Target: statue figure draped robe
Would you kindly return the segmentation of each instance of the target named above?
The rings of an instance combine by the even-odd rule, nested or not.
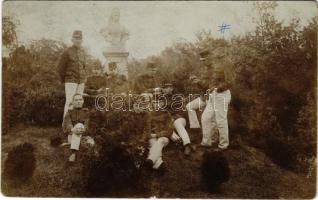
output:
[[[129,33],[127,29],[123,26],[120,23],[120,11],[117,7],[112,10],[111,16],[110,16],[108,25],[100,31],[105,40],[108,45],[106,51],[113,52],[125,52],[125,46],[126,42],[129,38]]]
[[[110,16],[108,25],[100,31],[101,34],[105,40],[107,45],[103,54],[106,59],[106,63],[104,65],[104,71],[111,74],[114,73],[125,75],[127,79],[128,77],[127,60],[129,53],[125,48],[126,41],[129,39],[129,32],[125,27],[120,24],[120,11],[118,8],[114,8]],[[116,68],[114,69],[110,68],[109,66],[115,63]]]

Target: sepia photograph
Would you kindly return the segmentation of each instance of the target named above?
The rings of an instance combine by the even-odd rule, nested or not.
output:
[[[2,1],[2,7],[1,140],[1,194],[6,197],[139,198],[224,199],[312,199],[316,197],[317,167],[317,34],[318,10],[316,1],[9,1]]]

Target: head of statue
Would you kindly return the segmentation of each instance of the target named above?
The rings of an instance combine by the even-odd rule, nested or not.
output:
[[[119,23],[120,17],[120,12],[119,8],[113,8],[112,12],[111,13],[110,22],[113,23]]]

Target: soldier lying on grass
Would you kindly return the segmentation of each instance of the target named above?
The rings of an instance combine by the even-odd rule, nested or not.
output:
[[[165,165],[162,159],[162,152],[163,148],[167,146],[169,142],[169,139],[173,131],[172,123],[172,119],[170,113],[166,110],[162,108],[164,102],[159,100],[152,100],[152,110],[147,113],[147,119],[144,132],[144,137],[148,139],[149,143],[149,153],[147,158],[143,166],[148,169],[153,169],[162,174],[165,172]]]

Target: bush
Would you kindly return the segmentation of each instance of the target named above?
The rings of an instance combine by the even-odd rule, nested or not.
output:
[[[12,126],[18,123],[25,123],[39,125],[57,125],[62,123],[63,112],[65,100],[64,87],[59,78],[57,65],[61,54],[67,46],[62,42],[52,40],[42,39],[40,40],[33,41],[27,46],[19,46],[13,51],[3,71],[4,76],[3,83],[6,88],[4,88],[4,107],[5,107],[3,115],[6,122]],[[88,72],[90,75],[90,69],[99,65],[98,60],[89,55],[88,56]]]
[[[52,136],[50,140],[50,145],[54,147],[56,147],[60,145],[61,143],[62,145],[62,138],[60,136],[56,135],[57,136]]]
[[[24,183],[29,180],[32,176],[36,166],[36,160],[34,152],[35,149],[33,145],[29,143],[25,143],[17,146],[12,149],[8,154],[8,156],[4,164],[4,172],[3,170],[4,178],[8,181],[12,181],[14,184],[18,186],[20,184]]]
[[[85,189],[88,196],[92,196],[96,197],[109,194],[110,192],[118,194],[121,192],[130,193],[134,194],[143,188],[143,183],[141,180],[141,174],[139,169],[136,164],[136,156],[131,151],[132,147],[128,147],[120,142],[115,140],[111,137],[105,137],[103,142],[100,146],[97,157],[92,157],[88,160],[83,161],[85,182]]]
[[[230,170],[228,162],[226,158],[222,153],[218,152],[206,152],[203,156],[203,158],[201,166],[201,186],[204,191],[211,192],[217,192],[219,189],[222,183],[228,181],[230,177]]]
[[[297,151],[294,147],[293,145],[289,144],[285,141],[284,141],[280,138],[276,138],[272,137],[267,139],[266,140],[265,152],[270,158],[274,163],[286,169],[295,169],[297,155]]]

